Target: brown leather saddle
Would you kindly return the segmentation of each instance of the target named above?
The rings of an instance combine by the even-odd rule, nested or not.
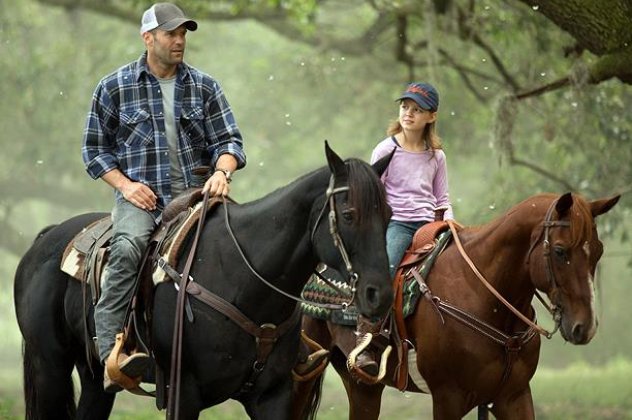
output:
[[[404,256],[393,281],[395,295],[392,314],[394,327],[393,331],[399,364],[394,384],[401,390],[405,390],[407,386],[408,374],[408,336],[404,320],[404,292],[405,282],[413,276],[425,271],[429,270],[434,261],[426,261],[427,257],[434,251],[438,243],[437,238],[443,232],[450,229],[447,221],[442,220],[432,222],[423,226],[415,233],[411,245]]]
[[[115,350],[129,354],[139,351],[149,352],[147,345],[147,328],[142,313],[150,307],[149,303],[153,298],[153,285],[149,278],[156,280],[156,274],[159,270],[164,276],[158,276],[161,282],[168,279],[156,264],[160,260],[177,267],[178,258],[187,237],[195,228],[202,214],[202,197],[201,188],[186,191],[171,202],[162,213],[162,221],[150,238],[149,245],[142,261],[134,288],[133,296],[128,306],[124,331],[118,335]],[[93,306],[97,303],[100,296],[100,286],[102,273],[108,259],[110,242],[113,233],[111,216],[107,215],[87,226],[68,243],[63,254],[60,269],[81,282],[84,296],[84,330],[85,350],[88,362],[98,356],[88,326],[87,288],[90,288]],[[207,200],[207,211],[215,207],[223,201],[220,197]],[[150,395],[135,384],[127,390],[143,395]]]
[[[91,291],[92,303],[96,304],[99,298],[101,277],[109,256],[109,244],[112,237],[112,221],[109,214],[87,226],[68,243],[63,254],[60,269],[72,277],[89,285]],[[200,217],[201,189],[197,188],[187,191],[173,200],[163,211],[161,223],[152,235],[150,242],[156,245],[148,248],[148,252],[167,253],[164,257],[173,265],[177,263],[177,258],[185,239]],[[207,208],[212,208],[221,201],[218,199],[211,199]]]

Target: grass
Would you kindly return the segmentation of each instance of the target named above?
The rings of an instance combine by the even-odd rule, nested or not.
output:
[[[532,387],[538,419],[553,420],[595,419],[608,420],[632,420],[632,383],[629,379],[632,375],[632,361],[619,357],[602,366],[593,366],[583,363],[577,363],[563,369],[540,368],[532,382]],[[381,419],[431,419],[431,398],[426,395],[402,393],[390,388],[384,392]],[[19,365],[13,364],[12,368],[0,370],[0,419],[14,419],[23,418],[21,395],[19,384]],[[153,399],[134,396],[130,394],[121,394],[118,398],[111,418],[115,420],[146,420],[163,418],[165,413],[155,408]],[[344,390],[334,371],[330,370],[327,375],[319,415],[319,420],[337,420],[346,419],[348,406]],[[247,417],[240,404],[230,401],[207,410],[199,417],[203,419],[240,420]],[[470,413],[465,419],[475,419],[475,413]]]

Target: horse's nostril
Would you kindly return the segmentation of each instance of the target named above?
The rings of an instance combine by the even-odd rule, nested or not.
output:
[[[584,329],[582,324],[576,324],[573,328],[572,333],[572,337],[573,335],[574,342],[582,342],[584,339]]]
[[[375,306],[379,304],[379,293],[376,288],[372,287],[367,287],[366,292],[366,296],[365,296],[367,301],[371,306]]]

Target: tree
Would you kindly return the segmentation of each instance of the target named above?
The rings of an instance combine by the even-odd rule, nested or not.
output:
[[[333,0],[290,0],[206,2],[183,0],[181,4],[197,16],[211,20],[253,19],[286,37],[299,40],[316,48],[337,50],[348,55],[377,54],[379,49],[389,48],[391,57],[408,68],[410,81],[430,64],[440,68],[449,68],[459,74],[466,88],[483,102],[490,99],[489,91],[505,90],[509,93],[497,113],[504,126],[499,130],[502,149],[511,163],[523,165],[540,174],[550,178],[567,188],[578,189],[572,182],[556,175],[551,171],[517,157],[511,134],[512,120],[504,118],[515,113],[514,100],[522,100],[571,85],[596,84],[615,78],[632,85],[632,4],[626,0],[595,1],[591,0],[500,0],[490,4],[467,0],[407,0],[401,1],[353,0],[343,3]],[[554,25],[567,36],[565,49],[554,51],[543,44],[544,39],[532,39],[547,55],[547,59],[559,61],[561,76],[552,81],[544,83],[529,77],[525,72],[509,65],[499,49],[498,37],[506,37],[509,33],[498,35],[499,31],[511,31],[506,22],[516,25],[515,30],[530,29],[536,37],[544,34],[532,25]],[[137,22],[140,11],[151,3],[146,1],[103,2],[99,0],[89,0],[78,3],[71,0],[38,0],[43,3],[71,8],[79,7]],[[469,64],[469,58],[456,55],[449,44],[453,40],[474,46],[486,55],[492,66],[482,70]],[[632,190],[632,184],[619,186],[624,191]],[[481,91],[481,81],[485,82]]]
[[[286,39],[301,42],[306,48],[343,57],[359,57],[365,66],[357,80],[347,82],[362,84],[367,92],[353,102],[355,106],[387,91],[386,87],[423,77],[446,86],[447,103],[462,105],[455,113],[462,116],[458,125],[443,122],[442,133],[460,153],[479,157],[492,152],[499,162],[498,168],[486,176],[482,194],[499,209],[539,190],[571,190],[592,196],[631,191],[632,125],[625,116],[632,99],[632,92],[627,85],[632,84],[632,7],[628,0],[498,0],[480,3],[473,0],[319,0],[212,1],[180,0],[179,4],[192,16],[214,22],[257,22]],[[23,85],[31,107],[19,110],[6,106],[23,124],[19,131],[37,135],[46,130],[65,131],[52,119],[38,120],[37,132],[29,118],[41,106],[58,107],[59,99],[49,95],[43,105],[40,91],[32,89],[33,74],[49,73],[55,65],[42,60],[43,55],[30,48],[34,36],[24,24],[10,21],[7,25],[26,37],[20,46],[25,55],[35,59],[27,74],[13,61],[12,86]],[[56,180],[28,170],[16,181],[21,183],[19,199],[5,199],[1,208],[6,227],[15,204],[29,199],[70,202],[81,201],[84,187],[76,189],[76,172],[68,172],[68,161],[62,159],[54,166],[69,188],[59,193]],[[72,45],[72,36],[83,36],[75,17],[87,12],[138,25],[139,17],[151,0],[82,0],[36,0],[42,5],[65,12],[71,30],[68,41]],[[106,52],[86,45],[76,65],[93,67],[76,74],[102,73],[98,66],[106,55],[125,55],[123,45]],[[315,107],[327,113],[328,123],[340,128],[350,120],[336,121],[336,109],[330,98],[313,95],[301,107]],[[33,144],[11,149],[11,162],[20,162],[27,156],[37,170],[39,161],[51,162],[47,157],[34,159]],[[279,121],[266,121],[265,133],[285,152],[296,149],[296,142],[280,140],[273,130]],[[372,121],[384,108],[378,107],[369,117],[364,133],[375,132],[381,123]],[[74,84],[58,75],[65,96],[71,96]],[[0,181],[2,188],[15,183],[6,167]],[[68,47],[59,63],[77,52]],[[632,206],[631,200],[625,196],[620,208]],[[307,125],[312,130],[322,123],[315,119]],[[17,242],[6,239],[4,245],[14,249]],[[307,126],[302,133],[294,132],[293,140],[309,132]],[[486,143],[485,130],[493,134]],[[367,116],[356,116],[355,125]],[[80,120],[73,129],[80,133]],[[68,134],[56,133],[58,139]]]

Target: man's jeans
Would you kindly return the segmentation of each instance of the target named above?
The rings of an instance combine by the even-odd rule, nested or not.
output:
[[[418,228],[427,223],[426,221],[414,222],[407,222],[391,220],[387,228],[386,237],[386,246],[389,263],[389,271],[392,279],[394,278],[398,267],[406,251],[412,242],[414,235]]]
[[[126,200],[120,199],[116,203],[112,212],[113,228],[113,235],[111,240],[109,258],[103,274],[102,285],[102,293],[95,309],[95,323],[100,361],[105,362],[115,344],[115,338],[116,334],[123,331],[126,310],[132,296],[134,282],[137,275],[138,266],[146,249],[151,235],[155,228],[155,219],[150,213],[135,206]]]

